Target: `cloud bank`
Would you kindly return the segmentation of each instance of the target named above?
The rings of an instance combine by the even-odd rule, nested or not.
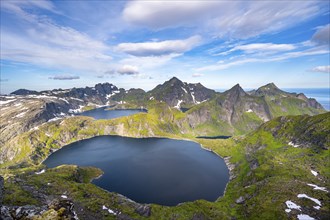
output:
[[[329,65],[327,66],[318,66],[313,68],[312,70],[313,72],[317,72],[330,73],[330,66]]]
[[[79,76],[65,75],[60,75],[56,76],[52,76],[48,78],[50,79],[57,80],[71,80],[80,79],[80,78]]]
[[[118,69],[117,68],[117,72],[121,75],[138,75],[139,73],[138,67],[136,66],[129,65],[125,65],[123,66]]]
[[[117,50],[124,52],[131,55],[138,56],[161,56],[171,54],[178,54],[183,53],[190,50],[201,42],[201,37],[199,36],[195,36],[182,40],[171,40],[156,42],[133,43],[122,43],[117,46]]]

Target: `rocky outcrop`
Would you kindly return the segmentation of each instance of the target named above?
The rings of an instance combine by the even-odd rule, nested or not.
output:
[[[163,84],[157,86],[147,94],[150,100],[156,99],[154,100],[162,101],[166,102],[169,106],[178,108],[196,105],[209,99],[215,94],[215,90],[208,89],[199,83],[194,84],[183,82],[177,78],[174,77],[167,81]]]
[[[4,180],[2,176],[0,176],[0,207],[2,205],[4,192]]]

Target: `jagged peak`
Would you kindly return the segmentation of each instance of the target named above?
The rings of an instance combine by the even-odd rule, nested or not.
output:
[[[241,84],[237,84],[235,85],[230,89],[224,92],[227,93],[234,93],[243,94],[245,95],[246,93],[240,85]]]
[[[290,95],[290,94],[280,89],[273,83],[269,83],[265,85],[258,88],[255,92],[256,95],[280,95],[278,94],[285,95]]]
[[[224,92],[224,93],[229,99],[230,100],[234,102],[235,102],[242,97],[248,95],[242,88],[240,85],[241,84],[237,84],[230,89]]]
[[[174,76],[168,81],[181,81],[181,80]]]
[[[265,85],[260,87],[259,89],[263,88],[276,89],[281,90],[272,82],[270,83],[269,83]]]
[[[173,83],[177,84],[175,83],[184,84],[181,80],[174,76],[175,77],[173,77],[169,80],[167,82],[173,84]],[[165,85],[166,83],[166,82],[164,83]]]

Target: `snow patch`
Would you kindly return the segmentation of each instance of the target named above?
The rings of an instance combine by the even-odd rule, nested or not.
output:
[[[291,209],[285,209],[285,212],[290,213],[291,211]]]
[[[318,176],[318,172],[313,170],[311,170],[311,172],[314,176]]]
[[[191,92],[191,95],[194,103],[196,103],[195,96],[194,97],[194,92]]]
[[[42,171],[36,172],[34,173],[38,175],[39,175],[43,173],[45,173],[45,169],[40,170]]]
[[[322,207],[319,206],[313,206],[314,209],[318,210]]]
[[[110,214],[116,215],[116,214],[112,209],[108,208],[104,205],[102,207],[103,210],[107,210]]]
[[[320,187],[314,184],[306,184],[309,186],[315,187],[312,189],[316,190],[320,190],[326,192],[327,192],[329,191],[325,188],[327,187]]]
[[[73,214],[74,214],[73,218],[76,220],[80,220],[79,219],[75,211],[73,209]]]
[[[75,109],[69,109],[69,111],[67,112],[72,113],[77,113],[81,112],[84,107],[83,105],[79,105],[79,108]]]
[[[81,99],[70,97],[71,99],[83,102],[85,102]]]
[[[61,119],[63,118],[58,117],[54,117],[56,118],[53,118],[47,121],[49,122],[56,121]]]
[[[61,195],[62,198],[66,199],[69,198],[65,195]]]
[[[150,100],[154,100],[154,97],[153,96],[148,99]]]
[[[249,113],[253,112],[253,110],[249,109],[245,112]]]
[[[32,131],[39,130],[39,126],[36,126],[30,129]]]
[[[296,148],[300,146],[298,145],[297,145],[290,141],[290,142],[287,144]]]
[[[28,112],[23,112],[19,114],[14,117],[19,118],[25,117],[23,116]]]
[[[59,98],[59,100],[61,100],[67,103],[68,104],[70,103],[65,99],[63,98]]]
[[[298,220],[315,220],[315,219],[305,214],[300,214],[297,216]]]
[[[36,98],[40,99],[45,98],[58,99],[58,97],[45,95],[28,95],[28,97],[32,98]]]
[[[188,93],[186,89],[182,87],[181,87],[184,92],[187,93]]]
[[[0,101],[0,105],[4,105],[14,101],[16,101],[16,99],[12,100]]]
[[[178,102],[176,106],[173,107],[179,109],[180,109],[181,103],[184,101],[182,100],[178,100]]]
[[[301,206],[300,206],[289,200],[285,202],[287,206],[290,210],[292,209],[296,209],[300,211],[301,211]]]
[[[108,99],[112,97],[112,96],[116,94],[114,93],[110,93],[112,94],[107,94],[106,97]]]
[[[307,196],[309,195],[303,194],[298,194],[298,196],[296,197],[301,198],[305,198],[309,199],[313,201],[320,206],[321,206],[321,202],[317,199]]]

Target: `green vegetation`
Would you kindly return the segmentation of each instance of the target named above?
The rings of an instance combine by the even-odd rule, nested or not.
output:
[[[313,116],[308,115],[279,117],[264,124],[254,131],[244,136],[236,136],[227,140],[213,139],[198,139],[194,137],[204,134],[210,135],[229,134],[224,132],[233,129],[234,134],[244,134],[263,122],[254,112],[244,112],[241,119],[232,125],[221,119],[222,109],[214,104],[222,97],[214,99],[196,106],[185,113],[169,107],[166,103],[154,101],[147,101],[148,113],[139,113],[134,115],[108,120],[94,120],[88,117],[72,117],[41,125],[38,130],[29,131],[13,139],[8,145],[12,151],[13,158],[0,166],[0,174],[6,178],[4,204],[11,205],[40,204],[38,193],[59,198],[64,193],[80,208],[93,217],[101,219],[115,219],[115,216],[102,209],[103,205],[136,219],[190,219],[194,218],[221,219],[275,219],[295,219],[300,212],[293,210],[289,213],[284,212],[286,208],[285,201],[290,200],[303,207],[303,213],[316,217],[327,218],[330,212],[329,194],[323,191],[315,190],[306,184],[313,184],[330,189],[330,155],[329,151],[330,141],[330,113]],[[52,151],[70,143],[95,136],[108,134],[136,137],[153,137],[157,136],[182,139],[190,139],[199,143],[223,157],[227,158],[233,168],[231,172],[231,180],[227,187],[225,195],[214,202],[208,202],[202,200],[184,203],[174,207],[166,207],[152,204],[150,217],[146,217],[136,212],[137,204],[126,199],[115,193],[107,192],[90,183],[91,179],[99,176],[102,172],[98,169],[73,166],[62,166],[52,169],[48,169],[44,174],[36,175],[35,171],[41,168],[40,164]],[[320,210],[313,209],[313,201],[296,198],[301,192],[318,199],[323,203]],[[200,117],[198,121],[186,120],[192,114],[201,115],[210,115],[211,120]],[[45,214],[59,215],[58,211],[50,210]],[[315,170],[320,174],[316,178],[310,171]],[[291,147],[290,142],[300,147]],[[275,112],[280,110],[270,110]]]

